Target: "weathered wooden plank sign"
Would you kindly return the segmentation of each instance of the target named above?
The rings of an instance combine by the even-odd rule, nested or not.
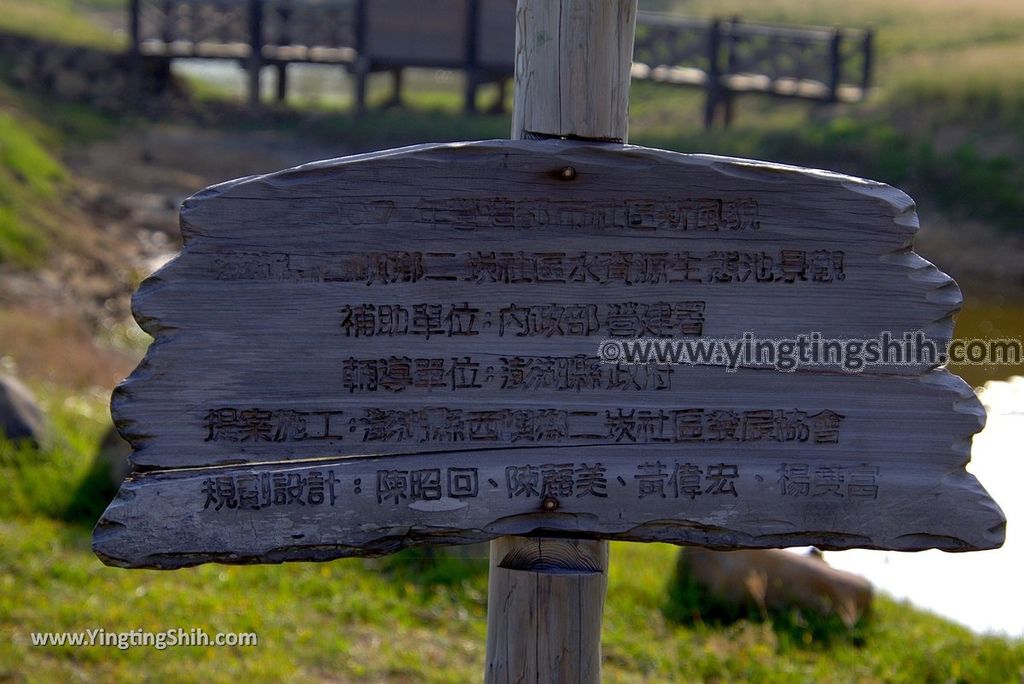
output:
[[[610,144],[546,140],[425,145],[329,161],[215,186],[186,201],[180,217],[186,246],[180,256],[144,283],[134,301],[136,319],[156,339],[141,366],[114,394],[113,415],[141,471],[126,482],[96,528],[93,548],[106,563],[135,567],[175,567],[206,562],[274,562],[384,553],[415,544],[461,543],[540,531],[595,537],[742,547],[786,546],[979,549],[1001,545],[1005,521],[1001,511],[964,467],[985,413],[967,384],[930,363],[868,368],[856,374],[825,366],[782,373],[755,367],[728,372],[719,365],[603,364],[597,353],[601,339],[742,337],[783,338],[814,332],[837,340],[924,331],[934,340],[948,340],[961,298],[954,282],[910,250],[917,220],[911,200],[889,186],[823,172]]]

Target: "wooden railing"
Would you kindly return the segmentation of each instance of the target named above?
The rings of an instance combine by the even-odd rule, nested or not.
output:
[[[466,73],[466,110],[475,111],[478,85],[494,81],[502,87],[497,106],[504,102],[504,88],[514,71],[514,30],[515,0],[316,0],[130,0],[131,49],[138,55],[156,58],[202,58],[239,60],[248,70],[250,99],[257,102],[263,66],[276,67],[279,99],[286,97],[288,63],[338,64],[354,74],[357,109],[365,110],[367,79],[371,73],[390,72],[394,78],[393,104],[399,102],[402,70],[411,67],[459,69]],[[732,118],[734,97],[749,93],[832,102],[855,102],[864,98],[870,87],[872,64],[872,32],[863,30],[790,27],[685,18],[642,12],[638,16],[632,78],[666,84],[702,88],[706,91],[705,124],[710,127],[719,115],[727,125]]]
[[[864,98],[870,87],[872,66],[873,34],[870,30],[791,27],[742,23],[738,18],[728,21],[683,18],[642,12],[638,21],[632,72],[634,78],[678,85],[703,87],[706,91],[705,124],[710,127],[721,109],[725,124],[731,120],[733,99],[736,94],[751,93],[832,102],[855,102]]]

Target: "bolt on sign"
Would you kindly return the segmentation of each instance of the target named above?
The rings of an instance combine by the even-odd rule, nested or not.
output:
[[[417,146],[317,163],[213,186],[186,201],[180,214],[185,247],[178,257],[143,283],[133,301],[136,320],[155,340],[140,366],[115,392],[112,408],[117,427],[133,447],[136,468],[95,528],[94,550],[107,564],[170,569],[207,562],[278,562],[388,553],[409,545],[466,543],[536,532],[729,548],[803,545],[963,551],[998,547],[1004,539],[1005,517],[966,467],[972,436],[984,426],[984,409],[964,381],[931,364],[872,366],[853,374],[827,365],[785,373],[753,366],[728,371],[714,360],[695,365],[608,363],[598,355],[599,341],[636,339],[790,338],[809,333],[844,340],[919,332],[946,342],[962,295],[954,282],[910,249],[918,221],[910,198],[889,186],[835,174],[763,163],[601,143],[517,140]]]

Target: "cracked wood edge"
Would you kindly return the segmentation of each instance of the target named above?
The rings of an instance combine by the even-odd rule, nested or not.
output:
[[[371,488],[378,468],[395,468],[392,458],[362,458],[134,473],[124,484],[94,530],[94,550],[105,563],[126,567],[175,568],[207,562],[242,563],[297,561],[386,554],[408,546],[475,543],[506,535],[545,533],[578,537],[693,544],[715,548],[765,548],[812,545],[827,549],[864,548],[919,550],[929,548],[957,551],[997,548],[1005,539],[1005,517],[975,478],[963,468],[969,458],[970,434],[952,438],[948,457],[923,462],[891,460],[881,471],[878,499],[846,507],[779,496],[775,461],[732,459],[741,465],[741,489],[761,477],[766,488],[751,498],[711,499],[637,498],[633,489],[637,457],[611,454],[599,456],[607,469],[609,499],[568,498],[553,512],[544,512],[539,498],[509,498],[501,487],[484,489],[487,478],[502,483],[509,453],[469,452],[405,456],[401,462],[402,469],[478,467],[479,497],[469,502],[448,497],[418,506],[381,506],[370,492],[355,497],[351,483],[359,476]],[[338,507],[272,507],[257,511],[216,511],[203,508],[203,482],[210,478],[277,472],[306,474],[331,469],[341,481]],[[916,380],[952,393],[951,414],[981,430],[985,413],[970,388],[957,377],[940,371]],[[525,449],[517,452],[515,462],[538,465],[555,461],[595,460],[592,451]],[[805,460],[818,464],[836,462],[826,454]],[[858,463],[857,455],[837,460],[842,463]]]
[[[923,299],[931,312],[919,326],[938,341],[952,336],[952,317],[963,299],[954,281],[911,251],[911,242],[918,225],[913,203],[904,193],[881,184],[822,171],[711,156],[687,155],[637,147],[562,141],[489,141],[440,145],[422,145],[318,163],[214,186],[187,201],[182,212],[182,227],[186,242],[183,253],[142,285],[133,300],[133,310],[140,325],[156,339],[135,372],[115,391],[112,407],[116,425],[137,449],[142,448],[151,431],[139,423],[137,391],[159,382],[168,372],[165,356],[173,357],[176,346],[195,333],[160,306],[176,286],[176,273],[187,266],[194,250],[211,241],[228,244],[243,240],[261,240],[260,236],[278,231],[281,219],[272,215],[254,223],[248,217],[255,211],[286,203],[296,236],[278,235],[280,241],[304,239],[304,223],[292,213],[317,210],[318,202],[343,201],[346,175],[361,169],[372,176],[389,177],[388,170],[423,167],[434,172],[423,174],[435,181],[442,169],[461,164],[498,164],[504,174],[512,167],[523,181],[572,163],[586,169],[617,169],[632,175],[645,172],[654,177],[673,171],[694,174],[705,187],[727,177],[751,187],[795,195],[843,191],[868,203],[869,213],[888,216],[888,223],[875,218],[852,240],[878,240],[883,246],[877,262],[899,274],[892,280],[895,298],[903,286]],[[169,465],[146,460],[136,455],[137,464],[147,467]],[[826,226],[822,230],[828,240],[837,238]],[[844,229],[856,224],[857,216],[850,217]],[[926,368],[909,368],[902,372],[923,372]],[[330,188],[342,194],[330,200]]]

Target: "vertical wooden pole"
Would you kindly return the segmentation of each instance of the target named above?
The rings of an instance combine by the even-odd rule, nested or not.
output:
[[[367,0],[357,0],[355,8],[354,27],[355,34],[356,60],[352,69],[352,73],[355,80],[354,96],[355,102],[355,113],[360,116],[366,113],[367,83],[368,76],[371,66],[367,50],[367,32],[368,16]]]
[[[558,137],[624,142],[627,138],[630,74],[636,15],[636,0],[519,0],[516,21],[516,54],[515,99],[512,139]]]
[[[169,0],[164,0],[162,7],[162,28],[161,33],[162,39],[165,45],[165,49],[169,49],[170,45],[176,38],[174,30],[174,17],[175,9],[173,3]]]
[[[607,541],[538,537],[503,537],[490,542],[487,647],[485,681],[489,684],[532,683],[596,684],[600,681],[601,661],[600,637],[607,580],[609,550]]]
[[[599,683],[601,663],[600,636],[608,567],[607,541],[548,537],[503,537],[491,542],[488,605],[488,621],[485,681],[491,684],[518,682]],[[517,7],[515,96],[512,139],[566,138],[626,142],[628,135],[628,102],[637,0],[520,0]]]
[[[737,44],[740,20],[740,16],[734,16],[727,25],[727,36],[725,44],[726,57],[724,62],[726,66],[726,74],[734,74],[737,70]],[[734,105],[735,95],[733,91],[721,88],[722,73],[718,73],[718,80],[719,87],[722,94],[721,98],[723,113],[723,127],[727,128],[732,124],[735,109]]]
[[[384,107],[401,107],[402,103],[403,71],[403,67],[396,67],[391,69],[392,79],[392,96]]]
[[[287,98],[287,72],[288,62],[282,61],[277,63],[276,68],[277,75],[276,86],[276,99],[280,102],[285,102]]]

